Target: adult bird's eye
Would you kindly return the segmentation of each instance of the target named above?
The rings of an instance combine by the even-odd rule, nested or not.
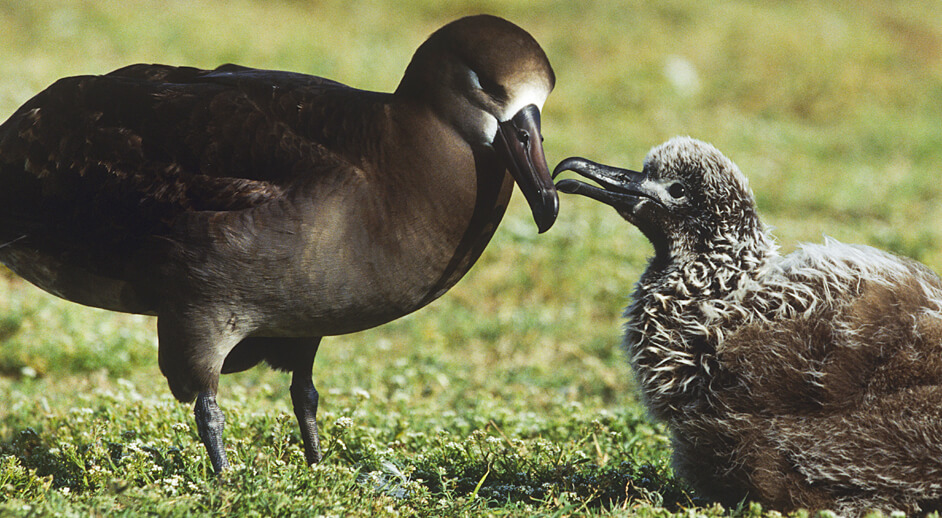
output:
[[[684,185],[678,182],[669,185],[668,192],[673,198],[678,199],[682,198],[686,195]]]

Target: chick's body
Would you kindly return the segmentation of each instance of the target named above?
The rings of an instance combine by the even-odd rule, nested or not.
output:
[[[731,506],[747,498],[780,510],[832,509],[846,515],[859,515],[869,510],[927,512],[942,507],[942,279],[921,264],[865,246],[848,245],[831,240],[783,256],[757,215],[753,195],[738,168],[709,144],[678,137],[651,151],[640,174],[572,158],[561,164],[601,183],[603,190],[569,179],[558,184],[559,190],[583,194],[610,204],[651,239],[656,254],[637,285],[627,316],[625,345],[650,413],[667,424],[672,434],[675,470],[701,493]]]

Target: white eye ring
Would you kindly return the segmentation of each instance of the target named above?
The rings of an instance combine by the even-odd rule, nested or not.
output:
[[[468,75],[471,85],[475,88],[479,90],[483,89],[478,76],[472,69],[468,69]]]

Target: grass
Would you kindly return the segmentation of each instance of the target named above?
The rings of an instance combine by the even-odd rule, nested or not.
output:
[[[518,195],[483,258],[451,292],[426,309],[373,331],[325,339],[315,369],[326,460],[314,469],[305,467],[287,392],[288,376],[261,369],[222,378],[220,403],[227,416],[227,446],[235,470],[215,479],[194,429],[191,408],[174,402],[157,367],[154,320],[76,306],[45,294],[8,274],[0,274],[0,515],[188,515],[562,516],[775,515],[752,503],[728,510],[696,497],[670,471],[668,437],[642,412],[620,344],[621,309],[651,250],[644,238],[609,209],[581,198],[563,197],[560,219],[552,231],[539,237]],[[679,133],[712,141],[750,176],[762,213],[786,249],[826,234],[842,240],[881,246],[942,270],[942,38],[938,2],[793,2],[693,1],[572,3],[481,0],[442,2],[196,0],[192,2],[0,0],[0,113],[3,117],[59,76],[109,71],[135,61],[214,67],[223,62],[315,73],[366,89],[393,90],[414,48],[435,28],[462,14],[491,11],[528,28],[545,47],[559,79],[542,117],[550,165],[572,154],[637,168],[649,148]]]

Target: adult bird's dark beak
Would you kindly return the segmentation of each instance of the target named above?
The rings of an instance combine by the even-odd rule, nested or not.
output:
[[[538,107],[532,104],[523,108],[509,120],[500,123],[494,144],[510,172],[526,198],[540,233],[547,231],[554,223],[558,215],[559,199],[548,168],[543,148],[540,127],[540,112]]]

